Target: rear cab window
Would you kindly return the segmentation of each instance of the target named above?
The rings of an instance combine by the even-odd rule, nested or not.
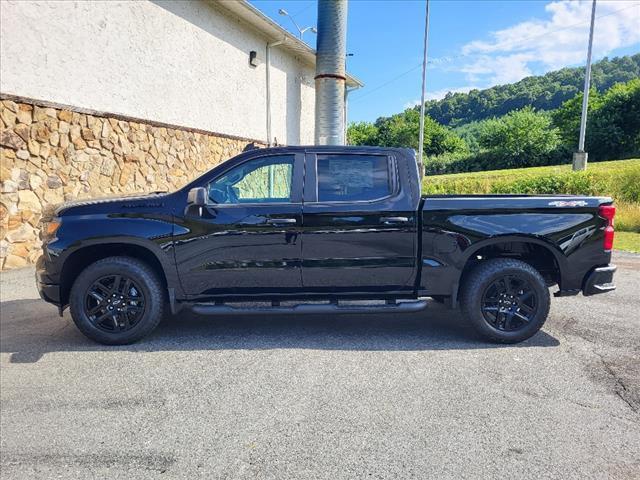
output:
[[[340,202],[373,201],[388,197],[393,193],[394,187],[390,158],[383,155],[327,154],[319,154],[317,158],[317,197],[319,202]]]

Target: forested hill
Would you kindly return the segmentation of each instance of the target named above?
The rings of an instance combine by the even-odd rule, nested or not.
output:
[[[462,125],[470,122],[504,115],[513,110],[522,108],[529,105],[538,110],[550,110],[558,108],[563,102],[572,98],[583,89],[584,75],[584,67],[566,68],[539,76],[528,77],[516,83],[497,86],[482,90],[473,90],[468,93],[449,93],[443,100],[426,101],[426,113],[439,123],[452,127]],[[592,86],[602,93],[616,83],[623,82],[640,77],[640,53],[632,56],[617,57],[610,60],[606,58],[592,65]]]

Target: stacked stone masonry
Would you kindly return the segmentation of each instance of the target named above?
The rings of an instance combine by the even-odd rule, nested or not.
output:
[[[243,151],[253,141],[176,127],[161,126],[107,115],[93,115],[67,109],[40,106],[34,102],[19,102],[3,98],[0,107],[0,179],[1,185],[0,208],[0,269],[20,268],[34,262],[41,253],[39,227],[42,211],[48,206],[71,200],[163,190],[175,190],[214,166]]]

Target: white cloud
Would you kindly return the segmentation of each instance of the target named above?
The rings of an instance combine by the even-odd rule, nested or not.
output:
[[[463,55],[470,57],[474,60],[465,63],[457,69],[467,74],[468,81],[476,83],[495,84],[514,82],[532,74],[534,65],[541,66],[545,72],[569,65],[585,63],[591,11],[591,1],[571,1],[563,0],[551,2],[545,6],[548,18],[525,21],[502,30],[491,33],[489,40],[475,40],[463,46]],[[593,49],[594,59],[600,58],[618,48],[631,46],[640,43],[640,1],[601,1],[597,2]]]
[[[426,100],[438,100],[442,99],[449,93],[467,93],[472,90],[479,88],[476,86],[471,86],[467,86],[452,88],[448,88],[431,91],[426,91]],[[420,105],[420,99],[415,99],[404,104],[404,109],[410,108]]]
[[[426,100],[439,100],[445,97],[449,93],[467,93],[472,90],[479,87],[473,86],[465,86],[453,88],[443,89],[432,91],[427,91],[426,96]]]

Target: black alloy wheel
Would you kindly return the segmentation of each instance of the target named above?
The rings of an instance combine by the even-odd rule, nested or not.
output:
[[[159,273],[148,264],[136,258],[121,256],[114,256],[99,260],[87,266],[75,279],[69,295],[69,304],[72,319],[80,331],[89,338],[100,343],[110,345],[123,345],[132,343],[147,335],[157,327],[163,317],[166,298],[166,286],[162,281]]]
[[[535,291],[526,279],[518,275],[504,275],[494,280],[485,290],[482,299],[482,312],[485,319],[496,329],[507,332],[514,332],[528,325],[535,315],[538,303]]]
[[[493,342],[508,343],[515,343],[528,339],[541,329],[548,316],[550,305],[550,295],[548,286],[541,274],[531,265],[519,259],[505,258],[495,258],[486,260],[473,267],[462,283],[460,290],[460,305],[465,316],[474,328],[486,339]]]
[[[100,278],[89,287],[86,294],[84,306],[85,313],[91,322],[98,328],[107,332],[119,331],[123,332],[131,329],[137,324],[144,314],[145,308],[145,298],[141,288],[129,277],[122,275],[109,275]]]

